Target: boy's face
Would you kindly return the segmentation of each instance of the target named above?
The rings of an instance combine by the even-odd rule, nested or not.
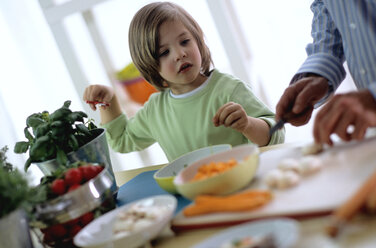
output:
[[[160,67],[159,72],[162,77],[167,81],[169,86],[174,94],[182,94],[190,91],[200,86],[205,81],[205,77],[200,74],[201,64],[201,55],[196,41],[192,35],[184,25],[179,21],[169,21],[162,24],[159,29],[160,44],[159,51],[159,59]]]

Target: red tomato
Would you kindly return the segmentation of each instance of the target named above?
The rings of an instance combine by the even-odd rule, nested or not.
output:
[[[58,224],[54,225],[50,227],[49,226],[49,231],[51,235],[55,238],[59,239],[64,237],[65,235],[66,237],[67,232],[66,228],[61,224]]]
[[[88,167],[84,165],[85,166],[81,166],[77,168],[80,170],[80,171],[83,176],[84,172],[85,167]]]
[[[82,185],[79,184],[75,184],[71,186],[70,186],[68,190],[68,192],[70,192],[77,189]]]
[[[78,224],[78,223],[80,219],[79,217],[74,219],[73,219],[64,223],[65,228],[66,227],[70,227]]]
[[[49,232],[46,232],[45,234],[44,232],[43,241],[45,244],[49,244],[53,242],[54,240],[52,236]]]
[[[69,231],[69,237],[73,238],[80,230],[81,232],[82,227],[78,225],[75,225],[71,227]]]
[[[76,168],[72,168],[68,170],[67,170],[65,174],[65,183],[68,185],[80,184],[82,180],[82,174],[80,170]]]
[[[53,193],[57,195],[61,195],[65,194],[66,190],[66,185],[64,180],[62,179],[55,179],[52,183],[51,185],[51,189]]]
[[[104,168],[103,166],[96,165],[98,166],[92,166],[94,169],[95,167],[96,173],[97,176]]]
[[[48,233],[49,231],[49,229],[47,228],[43,228],[39,230],[44,234]]]
[[[80,221],[82,226],[86,226],[89,223],[94,219],[94,214],[91,212],[89,212],[85,214],[80,217]]]
[[[83,175],[84,180],[87,181],[88,181],[93,178],[99,173],[97,173],[97,169],[93,166],[83,166],[85,167],[80,167]]]

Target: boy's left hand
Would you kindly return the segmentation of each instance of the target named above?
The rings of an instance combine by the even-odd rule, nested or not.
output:
[[[247,114],[241,105],[233,102],[229,102],[220,107],[213,118],[213,122],[216,127],[222,125],[226,127],[230,127],[240,132],[242,132],[247,128],[248,124],[248,118]]]

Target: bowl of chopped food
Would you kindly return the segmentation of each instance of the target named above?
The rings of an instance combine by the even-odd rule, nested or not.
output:
[[[193,163],[178,173],[173,182],[175,185],[178,192],[186,198],[192,200],[199,195],[224,195],[232,193],[243,188],[251,182],[255,175],[259,164],[259,150],[257,146],[253,144],[235,146],[233,149],[214,154],[206,157]]]
[[[74,244],[79,247],[91,248],[98,247],[107,247],[120,248],[124,247],[133,248],[140,247],[157,237],[164,228],[168,226],[177,205],[177,201],[175,197],[170,195],[159,195],[151,197],[145,198],[127,204],[117,208],[98,218],[93,221],[81,230],[74,238]]]
[[[176,194],[177,192],[176,188],[173,182],[176,175],[190,164],[201,159],[206,157],[223,151],[229,150],[233,147],[228,144],[222,144],[218,145],[215,145],[202,148],[193,151],[181,156],[175,160],[158,170],[153,176],[156,181],[161,188],[168,192],[172,194]]]

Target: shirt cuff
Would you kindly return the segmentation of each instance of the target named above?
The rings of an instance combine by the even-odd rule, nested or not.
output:
[[[317,74],[322,76],[328,79],[329,83],[332,87],[333,93],[337,89],[340,84],[344,79],[346,75],[345,69],[344,68],[342,62],[335,57],[331,55],[324,53],[318,53],[309,56],[300,68],[297,73],[308,73],[308,72]]]
[[[273,133],[272,138],[271,136],[269,142],[266,146],[277,144],[279,144],[284,143],[285,137],[285,129],[284,127],[280,129]],[[270,127],[271,127],[276,124],[275,120],[273,119],[263,117],[259,117],[259,119],[261,119],[265,121],[269,126]]]
[[[376,101],[376,82],[374,82],[370,84],[367,88],[371,93]]]

